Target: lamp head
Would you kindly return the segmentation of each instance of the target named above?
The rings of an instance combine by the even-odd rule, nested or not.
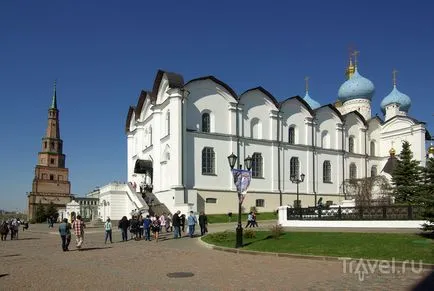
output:
[[[227,157],[229,164],[231,169],[233,169],[235,165],[237,160],[237,156],[233,153]]]
[[[250,171],[252,167],[252,159],[249,155],[244,161],[246,169]]]
[[[305,177],[305,174],[302,173],[300,176],[301,180],[301,182],[303,182]]]

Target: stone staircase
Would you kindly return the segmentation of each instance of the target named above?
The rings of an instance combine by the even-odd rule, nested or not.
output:
[[[149,207],[149,213],[152,215],[157,214],[155,215],[160,215],[164,213],[168,214],[171,213],[170,211],[165,204],[161,203],[158,199],[152,192],[146,191],[145,192],[142,196],[144,200]]]

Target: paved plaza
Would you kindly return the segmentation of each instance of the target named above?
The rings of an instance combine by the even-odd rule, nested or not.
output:
[[[119,230],[114,231],[114,243],[105,245],[103,229],[96,228],[87,228],[82,250],[76,251],[73,237],[69,252],[62,252],[56,224],[54,229],[48,229],[47,225],[31,225],[29,231],[19,232],[19,241],[0,241],[0,290],[410,290],[415,284],[428,275],[430,271],[415,273],[410,270],[404,273],[382,274],[376,270],[374,274],[365,274],[362,282],[357,274],[343,272],[343,263],[339,261],[329,261],[282,257],[230,253],[209,249],[196,238],[172,239],[172,234],[164,234],[159,242],[134,241],[122,242]],[[210,225],[210,231],[220,231],[234,228],[235,223],[227,224]]]

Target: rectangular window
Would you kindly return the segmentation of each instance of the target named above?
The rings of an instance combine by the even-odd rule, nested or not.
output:
[[[213,148],[207,147],[205,147],[202,151],[202,174],[209,175],[211,175],[215,173],[215,156]]]
[[[52,157],[50,160],[51,165],[52,163],[53,165],[55,161]]]
[[[252,178],[262,178],[263,176],[263,161],[261,153],[254,153],[252,157]]]
[[[217,203],[217,199],[215,198],[206,198],[206,203],[213,203],[213,204]]]
[[[297,179],[299,176],[299,161],[298,157],[292,157],[290,160],[290,176],[295,176]]]
[[[265,203],[264,199],[256,199],[256,207],[265,207]]]
[[[326,183],[331,183],[331,165],[330,161],[324,161],[323,166],[323,182]]]

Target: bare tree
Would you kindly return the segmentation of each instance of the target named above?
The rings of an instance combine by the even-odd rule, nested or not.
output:
[[[346,180],[343,184],[348,198],[355,199],[356,206],[363,206],[380,205],[389,204],[391,199],[391,186],[386,177],[380,175],[380,176],[369,177],[365,178],[357,179],[350,179]]]

